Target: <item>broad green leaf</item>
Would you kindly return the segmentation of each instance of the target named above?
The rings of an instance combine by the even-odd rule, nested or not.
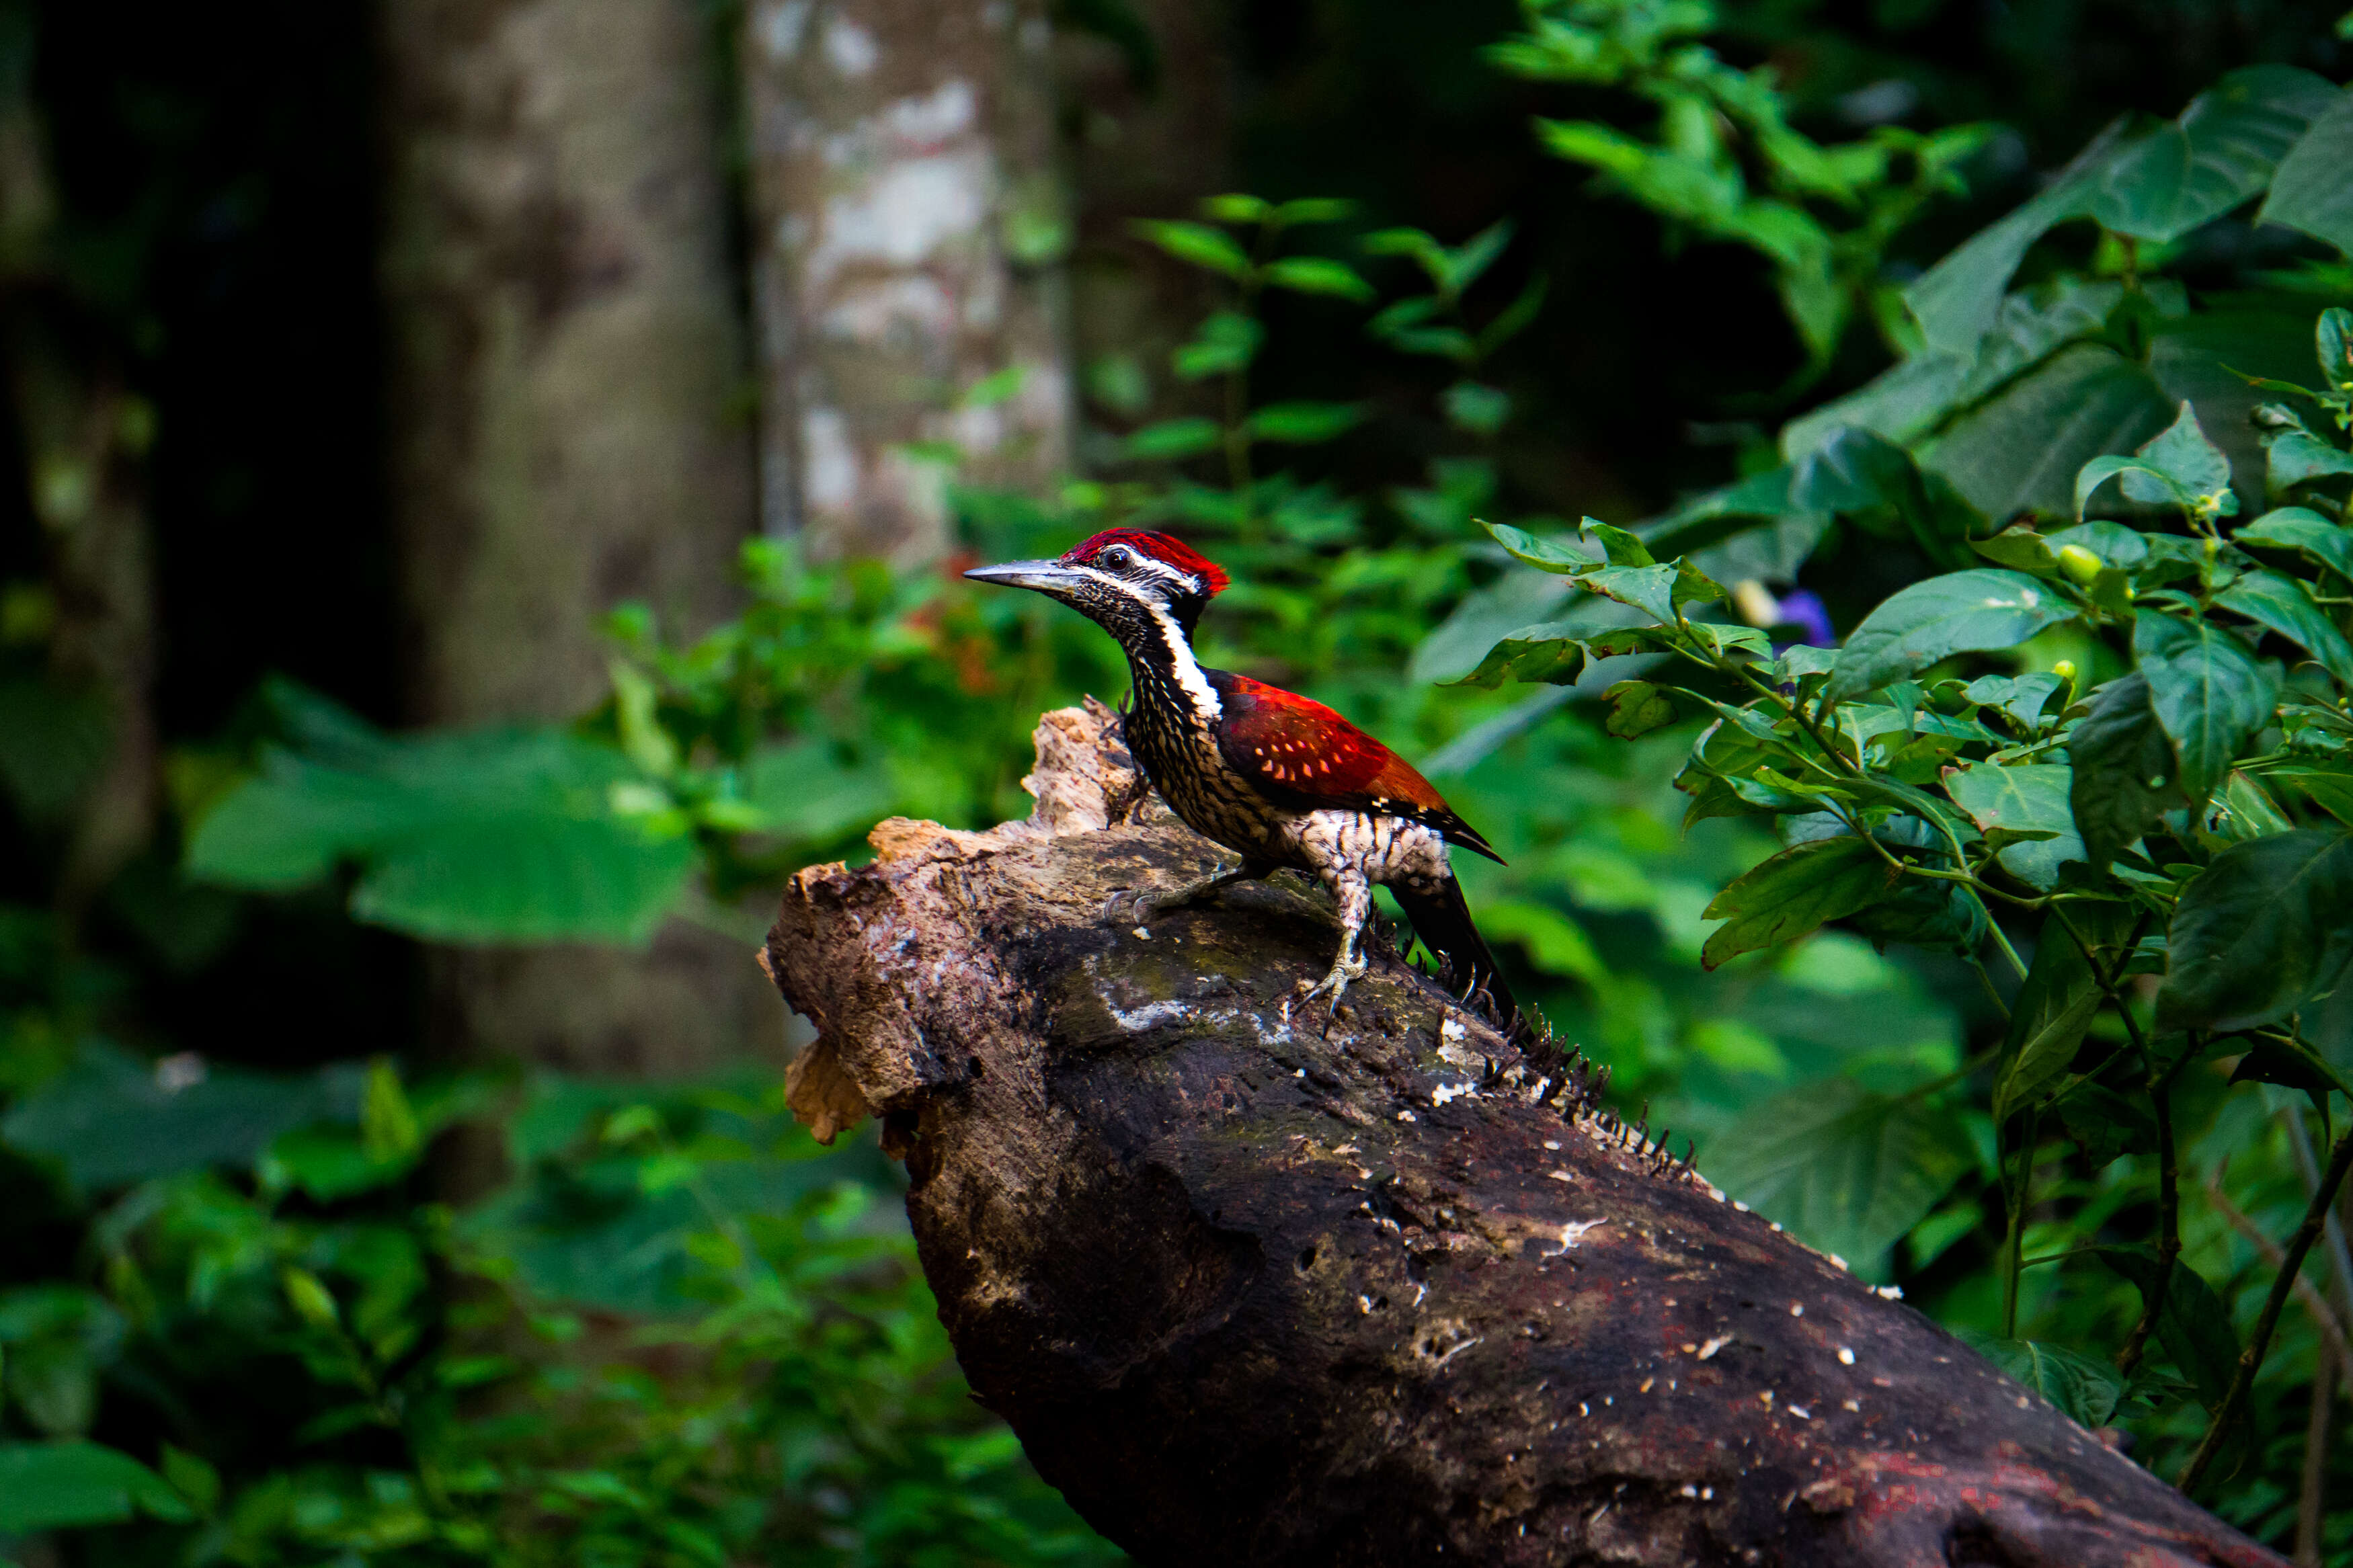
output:
[[[1577,681],[1588,664],[1584,645],[1575,637],[1545,635],[1548,627],[1527,627],[1525,635],[1508,637],[1494,643],[1473,669],[1445,684],[1474,686],[1491,690],[1508,681],[1570,685]]]
[[[1346,198],[1328,197],[1304,197],[1292,199],[1275,205],[1267,217],[1281,227],[1342,221],[1357,212],[1357,203]]]
[[[1581,574],[1599,563],[1591,557],[1556,541],[1540,538],[1514,526],[1481,521],[1481,525],[1511,556],[1540,570],[1557,574]]]
[[[2069,343],[2101,335],[2126,292],[2120,282],[2063,276],[2042,286],[2010,295],[2004,300],[1993,326],[1982,341],[1955,400],[1956,406],[1977,401],[2041,363]]]
[[[1827,690],[1831,700],[1841,700],[1914,674],[1957,653],[2011,647],[2074,614],[2074,606],[2051,588],[2016,572],[1974,569],[1934,577],[1905,588],[1873,610],[1847,638]]]
[[[1953,250],[1905,290],[1905,298],[1930,348],[1966,356],[1973,353],[1998,316],[2010,280],[2033,243],[2058,223],[2088,216],[2098,199],[2109,163],[2119,153],[2120,125],[2105,132],[2034,197]]]
[[[1926,435],[1965,401],[1962,392],[1971,372],[1972,359],[1966,353],[1929,351],[1902,360],[1858,390],[1785,425],[1779,438],[1782,456],[1792,464],[1820,447],[1841,427],[1866,429],[1894,442],[1909,442]]]
[[[185,1501],[163,1479],[128,1455],[94,1443],[76,1441],[36,1444],[0,1444],[0,1535],[26,1535],[39,1531],[121,1523],[141,1511],[170,1522],[186,1522],[194,1517]]]
[[[2127,1382],[2112,1365],[2061,1345],[2037,1341],[1965,1336],[1968,1343],[2004,1374],[2044,1398],[2051,1405],[2086,1428],[2098,1428],[2112,1420]]]
[[[1953,423],[1921,450],[1922,466],[1944,476],[1970,505],[1985,517],[2007,521],[2024,511],[2055,516],[2073,511],[2072,486],[2081,465],[2105,453],[2132,447],[2165,427],[2172,405],[2147,367],[2099,344],[2081,342],[2069,346]]]
[[[1517,942],[1539,970],[1599,985],[1607,983],[1609,969],[1584,930],[1567,916],[1548,906],[1522,900],[1482,905],[1480,913],[1481,929],[1491,942]]]
[[[2013,1004],[1996,1073],[1992,1109],[1999,1123],[2033,1104],[2066,1072],[2105,997],[2084,952],[2056,915],[2046,917],[2028,973]],[[2106,963],[2117,956],[2109,951],[2129,934],[2131,915],[2120,905],[2078,905],[2069,915]]]
[[[2070,806],[2091,866],[2104,869],[2116,855],[2157,824],[2165,811],[2187,803],[2174,751],[2152,705],[2149,684],[2144,676],[2136,672],[2107,684],[2094,697],[2090,712],[2075,725],[2067,745],[2072,769]]]
[[[1673,626],[1677,618],[1675,609],[1679,574],[1676,563],[1664,563],[1644,566],[1604,566],[1577,579],[1582,586],[1615,601],[1643,611],[1661,626]]]
[[[1675,721],[1676,707],[1668,692],[1648,681],[1626,680],[1614,683],[1604,694],[1608,708],[1604,727],[1610,735],[1627,739],[1634,738]]]
[[[2231,488],[2232,468],[2228,458],[2204,435],[2190,402],[2183,400],[2172,425],[2139,447],[2132,458],[2106,454],[2085,464],[2077,475],[2074,490],[2075,515],[2082,519],[2092,497],[2109,478],[2121,478],[2123,493],[2130,500],[2146,503],[2170,503],[2201,517],[2228,516],[2238,510],[2237,497]]]
[[[2183,889],[2168,932],[2167,973],[2158,995],[2158,1026],[2163,1029],[2205,1028],[2226,1031],[2276,1022],[2337,985],[2353,957],[2353,838],[2335,830],[2303,829],[2229,846]]]
[[[681,836],[659,837],[614,810],[615,793],[638,781],[620,752],[562,731],[505,731],[393,740],[340,767],[280,752],[204,818],[188,850],[187,871],[199,879],[268,891],[318,882],[339,862],[356,862],[362,869],[350,903],[354,917],[431,939],[461,942],[586,940],[642,942],[670,909],[692,868],[693,845]]]
[[[1270,262],[1261,271],[1261,280],[1271,286],[1302,293],[1340,298],[1361,303],[1375,296],[1373,286],[1351,268],[1337,260],[1316,257],[1293,257]]]
[[[2272,493],[2282,493],[2306,482],[2353,475],[2353,454],[2331,446],[2306,430],[2291,428],[2274,433],[2264,442],[2267,459],[2267,485]]]
[[[2177,1258],[2168,1276],[2168,1289],[2155,1325],[2158,1341],[2192,1385],[2200,1403],[2211,1410],[2222,1402],[2233,1375],[2240,1348],[2228,1310],[2208,1282],[2183,1258]],[[2146,1303],[2155,1295],[2158,1267],[2156,1259],[2139,1248],[2104,1246],[2096,1249],[2100,1260],[2138,1288]]]
[[[207,1165],[248,1166],[283,1132],[314,1122],[356,1123],[360,1109],[363,1076],[346,1068],[302,1076],[265,1075],[216,1065],[200,1080],[174,1089],[160,1082],[152,1065],[112,1046],[92,1044],[79,1050],[67,1070],[19,1099],[0,1121],[0,1139],[22,1153],[55,1160],[77,1190],[92,1193]]]
[[[889,778],[878,769],[844,767],[837,759],[832,745],[820,737],[808,737],[763,747],[747,759],[740,783],[744,804],[759,815],[759,830],[809,840],[824,840],[871,824],[889,809],[893,795]]]
[[[1186,263],[1237,279],[1246,278],[1251,269],[1248,256],[1226,232],[1202,224],[1183,221],[1148,220],[1135,223],[1133,231],[1156,247]]]
[[[1256,321],[1230,310],[1215,311],[1203,321],[1196,338],[1172,352],[1171,366],[1181,379],[1197,380],[1244,368],[1251,363],[1263,341],[1263,329]]]
[[[1848,916],[1888,895],[1899,875],[1880,850],[1860,837],[1840,837],[1801,844],[1772,857],[1745,873],[1719,892],[1704,910],[1704,918],[1727,921],[1705,940],[1702,963],[1712,969],[1739,953],[1794,942],[1830,921]]]
[[[2346,171],[2353,166],[2353,89],[2343,90],[2316,119],[2279,163],[2273,175],[2268,196],[2256,221],[2293,227],[2353,255],[2353,182],[2347,181]]]
[[[1295,401],[1267,405],[1254,411],[1246,421],[1246,430],[1257,439],[1291,444],[1315,444],[1332,440],[1352,429],[1364,419],[1366,410],[1359,404]]]
[[[2061,559],[2052,543],[2031,527],[2011,526],[1990,538],[1970,542],[1973,552],[2005,567],[2039,576],[2056,577],[2062,574]]]
[[[1850,1079],[1836,1078],[1803,1087],[1756,1106],[1708,1142],[1701,1162],[1711,1180],[1814,1245],[1867,1266],[1921,1220],[1976,1161],[1959,1118],[1933,1103],[1873,1092]]]
[[[1123,455],[1131,459],[1173,459],[1194,456],[1215,449],[1223,438],[1219,426],[1210,418],[1195,416],[1158,422],[1130,434],[1122,443]]]
[[[1627,531],[1587,516],[1581,522],[1582,529],[1602,545],[1609,565],[1623,567],[1641,567],[1653,565],[1657,560],[1641,539]]]
[[[2056,1110],[2068,1136],[2076,1142],[2091,1170],[2099,1171],[2126,1152],[2154,1152],[2158,1142],[2154,1116],[2138,1100],[2128,1098],[2093,1081],[2080,1080],[2072,1084],[2057,1101]]]
[[[2084,848],[2070,811],[2073,770],[2064,764],[2041,763],[2009,767],[1982,763],[1945,775],[1946,790],[1983,832],[2000,828],[2057,835],[2049,840],[2011,843],[1998,851],[1998,858],[2009,871],[2045,893],[2057,887],[2062,864],[2085,859]]]
[[[2235,543],[2298,550],[2349,578],[2353,578],[2353,531],[2348,531],[2315,510],[2302,507],[2277,508],[2239,529],[2233,536]]]
[[[1407,673],[1412,680],[1441,683],[1459,679],[1473,672],[1500,639],[1521,629],[1551,626],[1570,589],[1562,577],[1515,567],[1487,586],[1465,595],[1450,616],[1418,646]],[[1545,632],[1547,637],[1576,637],[1604,624],[1596,615],[1620,619],[1630,614],[1608,602],[1585,599],[1571,607],[1564,619],[1569,624]]]
[[[2233,70],[2192,101],[2178,121],[2123,152],[2108,169],[2093,215],[2111,230],[2161,243],[2171,242],[2263,190],[2281,159],[2337,96],[2335,88],[2318,75],[2272,64]]]
[[[2152,708],[2177,749],[2182,786],[2193,801],[2201,800],[2221,781],[2244,742],[2271,721],[2280,689],[2277,667],[2259,659],[2241,639],[2207,619],[2189,620],[2159,611],[2143,610],[2135,616],[2134,650],[2139,672],[2147,680]]]
[[[2306,649],[2337,679],[2353,685],[2353,647],[2300,582],[2277,572],[2263,570],[2247,574],[2216,595],[2216,604],[2258,623]]]
[[[2263,775],[2269,783],[2292,784],[2338,822],[2353,826],[2353,773],[2320,766],[2295,764],[2272,769]]]
[[[2353,392],[2353,311],[2342,307],[2333,307],[2322,312],[2316,326],[2316,358],[2328,385],[2338,393]],[[2353,100],[2353,89],[2348,89],[2348,100]]]
[[[2333,1090],[2353,1099],[2353,1085],[2329,1062],[2298,1037],[2257,1039],[2233,1068],[2230,1082],[2258,1081],[2300,1089],[2319,1098]],[[2315,1108],[2326,1110],[2316,1099]]]
[[[1987,932],[1987,919],[1982,906],[1964,889],[1948,882],[1907,879],[1898,883],[1886,897],[1847,918],[1846,929],[1879,946],[1895,942],[1962,955],[1973,953],[1982,945]]]

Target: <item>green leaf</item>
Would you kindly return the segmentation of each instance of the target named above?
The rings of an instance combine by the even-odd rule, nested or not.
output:
[[[2006,767],[1982,763],[1945,775],[1946,791],[1984,832],[1999,829],[2054,834],[2048,840],[2010,843],[1996,854],[2003,867],[2038,890],[2049,892],[2058,885],[2060,866],[2085,858],[2084,847],[2070,811],[2073,770],[2064,764],[2041,763]]]
[[[2075,512],[2080,520],[2093,496],[2109,478],[2121,477],[2124,495],[2135,501],[2175,504],[2200,517],[2227,516],[2238,510],[2237,498],[2232,489],[2230,459],[2204,435],[2190,402],[2182,400],[2174,423],[2138,448],[2133,458],[2106,454],[2085,464],[2077,475],[2074,491]]]
[[[1673,626],[1677,619],[1674,605],[1681,583],[1678,563],[1663,563],[1643,566],[1604,566],[1580,576],[1578,584],[1591,591],[1644,612],[1661,626]]]
[[[692,868],[694,847],[684,837],[657,837],[613,809],[614,793],[639,777],[620,752],[559,731],[502,731],[388,741],[341,766],[275,752],[260,776],[238,787],[202,820],[187,854],[187,870],[195,879],[257,890],[283,890],[318,881],[340,862],[356,862],[363,869],[350,900],[353,917],[438,941],[645,941],[676,900]]]
[[[2336,830],[2302,829],[2228,846],[2182,889],[2168,932],[2167,973],[2158,994],[2158,1027],[2166,1030],[2204,1028],[2225,1031],[2274,1023],[2337,986],[2353,956],[2353,839]]]
[[[1873,1092],[1848,1078],[1836,1078],[1805,1086],[1756,1106],[1710,1142],[1701,1162],[1713,1181],[1810,1242],[1867,1266],[1921,1220],[1976,1161],[1969,1141],[1956,1114],[1927,1101]]]
[[[1230,310],[1219,310],[1205,319],[1195,340],[1176,349],[1171,355],[1171,367],[1180,378],[1193,381],[1241,369],[1251,363],[1263,339],[1263,329],[1258,321]]]
[[[1846,836],[1805,843],[1769,858],[1725,887],[1705,908],[1704,918],[1727,921],[1706,939],[1702,954],[1704,966],[1712,969],[1737,954],[1793,942],[1831,921],[1848,916],[1887,896],[1899,875],[1878,849],[1861,838]]]
[[[2189,620],[2159,611],[2143,610],[2135,616],[2134,647],[2138,671],[2147,679],[2153,710],[2177,749],[2182,787],[2193,802],[2200,801],[2221,779],[2245,742],[2272,721],[2280,689],[2277,667],[2260,660],[2241,639],[2206,619]]]
[[[2305,429],[2290,428],[2271,433],[2264,443],[2266,456],[2266,483],[2271,493],[2282,493],[2313,480],[2353,475],[2353,455],[2326,443]]]
[[[362,1079],[347,1068],[298,1077],[268,1076],[215,1065],[197,1081],[174,1089],[161,1083],[152,1065],[112,1046],[90,1045],[78,1051],[66,1070],[19,1099],[0,1121],[0,1137],[18,1152],[56,1160],[77,1188],[87,1193],[208,1165],[249,1166],[282,1132],[314,1121],[355,1122],[359,1110]]]
[[[2125,151],[2109,168],[2093,215],[2111,230],[2163,244],[2178,238],[2263,190],[2281,159],[2337,96],[2335,88],[2316,74],[2272,64],[2233,70],[2192,101],[2178,121]]]
[[[2320,1098],[2332,1090],[2353,1098],[2353,1085],[2300,1037],[2283,1037],[2256,1039],[2233,1068],[2230,1082],[2258,1081],[2293,1088]]]
[[[881,768],[846,768],[837,760],[833,745],[818,736],[761,747],[744,763],[740,781],[744,803],[758,815],[760,831],[819,842],[870,825],[891,808],[894,793],[890,779]]]
[[[2259,624],[2305,648],[2338,680],[2353,685],[2353,647],[2312,597],[2304,584],[2275,571],[2262,570],[2244,574],[2215,596],[2215,603]]]
[[[1500,430],[1510,416],[1513,403],[1508,394],[1497,387],[1463,379],[1450,385],[1440,394],[1440,403],[1450,424],[1458,429],[1481,437],[1491,437]]]
[[[1166,420],[1143,427],[1125,437],[1122,444],[1123,456],[1130,459],[1163,460],[1183,458],[1215,449],[1224,437],[1219,424],[1210,418],[1195,416]]]
[[[2276,224],[2299,230],[2353,255],[2353,183],[2347,180],[2345,171],[2353,167],[2353,88],[2338,93],[2335,101],[2320,113],[2279,163],[2271,181],[2270,193],[2256,219],[2259,224]]]
[[[2228,1310],[2208,1282],[2186,1260],[2177,1258],[2168,1275],[2168,1285],[2156,1324],[2157,1337],[2177,1366],[2190,1382],[2200,1403],[2211,1411],[2223,1401],[2233,1375],[2240,1348]],[[2095,1250],[2102,1262],[2140,1289],[2145,1304],[2156,1294],[2158,1260],[2140,1248],[2104,1246]]]
[[[1937,576],[1905,588],[1873,610],[1847,638],[1826,692],[1832,701],[1842,700],[1914,674],[1958,652],[2011,647],[2075,613],[2073,605],[2051,588],[2019,573],[1990,569],[1974,569]]]
[[[2158,823],[2166,810],[2186,804],[2172,745],[2153,708],[2149,683],[2136,672],[2107,684],[2094,697],[2090,712],[2077,723],[2067,742],[2072,769],[2070,807],[2091,866],[2098,870]]]
[[[1992,1110],[1998,1124],[2036,1102],[2068,1069],[2104,997],[2082,950],[2055,915],[2045,920],[2029,972],[2014,1001],[1996,1073]],[[2117,905],[2085,908],[2077,923],[2096,949],[2114,945],[2130,931],[2130,914]]]
[[[1544,539],[1512,525],[1482,521],[1481,526],[1512,556],[1540,570],[1556,574],[1582,574],[1599,563],[1592,558],[1556,541]]]
[[[2353,531],[2348,531],[2306,507],[2278,508],[2238,529],[2232,540],[2241,544],[2297,550],[2349,578],[2353,578]]]
[[[1472,686],[1492,690],[1505,681],[1572,685],[1579,679],[1588,660],[1583,644],[1575,637],[1545,635],[1548,627],[1527,627],[1526,635],[1505,637],[1494,643],[1472,670],[1443,684]]]
[[[2073,1083],[2058,1100],[2056,1109],[2069,1138],[2076,1142],[2089,1166],[2096,1172],[2126,1152],[2154,1152],[2158,1145],[2154,1116],[2141,1103],[2090,1080],[2080,1080]]]
[[[2097,1428],[2109,1423],[2126,1387],[2126,1380],[2110,1364],[2060,1345],[2036,1341],[1991,1338],[1964,1335],[1969,1344],[2003,1373],[2043,1398],[2053,1406],[2085,1427]]]
[[[1152,245],[1178,260],[1238,279],[1246,278],[1251,270],[1248,256],[1226,232],[1199,223],[1163,220],[1144,220],[1134,224],[1134,232]]]
[[[75,1441],[42,1444],[0,1444],[0,1535],[24,1535],[37,1531],[121,1523],[141,1510],[169,1522],[188,1522],[194,1516],[186,1502],[163,1479],[126,1454],[94,1443]]]
[[[1606,732],[1620,738],[1631,739],[1673,722],[1677,715],[1673,699],[1662,689],[1648,681],[1626,680],[1612,684],[1603,695],[1608,705],[1605,725]]]
[[[1267,405],[1251,413],[1246,423],[1246,430],[1256,439],[1292,444],[1316,444],[1335,439],[1361,423],[1366,411],[1361,404],[1295,401]]]
[[[2113,127],[2096,139],[2031,200],[1956,248],[1905,289],[1904,296],[1930,348],[1965,355],[1972,353],[1996,319],[2010,279],[2034,242],[2058,223],[2088,216],[2099,197],[2108,163],[2118,151],[2118,129]]]
[[[2323,310],[2317,321],[2316,330],[2316,358],[2329,386],[2339,394],[2353,392],[2353,311],[2340,306]],[[2348,100],[2353,100],[2353,89],[2348,89]]]
[[[1371,300],[1376,292],[1372,285],[1351,268],[1337,260],[1317,257],[1294,257],[1275,260],[1261,269],[1261,279],[1268,285],[1306,294],[1340,298],[1361,303]]]
[[[1610,566],[1641,567],[1655,564],[1655,558],[1646,545],[1636,536],[1627,531],[1588,516],[1581,521],[1582,529],[1602,545]]]
[[[1955,422],[1921,450],[1922,466],[1945,477],[1968,503],[1985,517],[2008,520],[2023,511],[2055,515],[2072,510],[2072,485],[2082,464],[2105,453],[2130,447],[2164,428],[2172,404],[2147,367],[2097,343],[2070,345]]]
[[[1482,904],[1480,914],[1481,930],[1491,942],[1513,942],[1521,945],[1537,968],[1545,973],[1575,978],[1597,985],[1607,982],[1609,971],[1584,930],[1569,918],[1551,907],[1525,900]]]
[[[1323,197],[1305,197],[1288,200],[1275,206],[1268,216],[1275,224],[1283,227],[1343,221],[1357,211],[1357,203],[1346,198]]]

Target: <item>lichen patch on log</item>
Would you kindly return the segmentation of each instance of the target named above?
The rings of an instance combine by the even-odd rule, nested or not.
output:
[[[1242,884],[1140,931],[1102,919],[1113,892],[1198,878],[1220,855],[1142,795],[1112,714],[1093,703],[1041,723],[1034,817],[974,835],[898,820],[878,828],[873,865],[811,868],[793,881],[765,957],[785,996],[820,1028],[791,1078],[794,1109],[824,1132],[874,1113],[911,1173],[908,1205],[923,1265],[971,1384],[1088,1520],[1145,1563],[2002,1564],[2173,1568],[2279,1563],[2011,1383],[1941,1330],[1735,1204],[1606,1112],[1535,1102],[1545,1068],[1392,954],[1380,954],[1335,1017],[1296,1005],[1338,937],[1328,907],[1282,884]]]

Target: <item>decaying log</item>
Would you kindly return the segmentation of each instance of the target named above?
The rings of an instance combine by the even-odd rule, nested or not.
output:
[[[1936,1325],[1768,1226],[1555,1079],[1532,1061],[1392,953],[1353,987],[1336,1020],[1294,1001],[1328,963],[1336,930],[1326,904],[1280,884],[1244,884],[1140,932],[1099,918],[1113,890],[1198,876],[1218,856],[1144,792],[1104,709],[1051,712],[1040,726],[1034,817],[976,834],[896,819],[876,828],[871,866],[811,868],[792,883],[763,958],[787,999],[822,1031],[792,1068],[794,1106],[824,1134],[873,1113],[912,1174],[909,1208],[923,1262],[970,1383],[1090,1522],[1147,1563],[1644,1563],[2207,1565],[2280,1563],[1994,1370]]]

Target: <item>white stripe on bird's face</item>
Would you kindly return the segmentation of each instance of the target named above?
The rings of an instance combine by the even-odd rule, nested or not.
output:
[[[1118,594],[1141,611],[1161,645],[1166,668],[1197,711],[1211,721],[1222,715],[1222,700],[1205,677],[1185,633],[1170,608],[1171,601],[1145,582],[1137,582],[1091,564],[1080,563],[1072,567],[1109,592]],[[1138,569],[1148,568],[1151,584],[1166,581],[1182,595],[1198,591],[1194,578],[1157,561],[1138,557]]]

